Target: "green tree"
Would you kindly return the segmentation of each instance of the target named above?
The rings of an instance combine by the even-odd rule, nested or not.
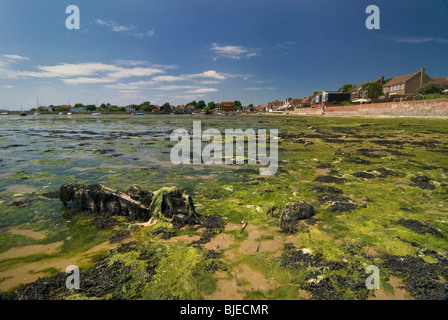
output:
[[[444,92],[445,88],[441,83],[433,81],[427,83],[418,89],[417,89],[416,93],[419,94],[423,95],[430,94],[441,94]]]
[[[373,101],[373,100],[378,98],[379,96],[383,94],[383,87],[377,82],[368,82],[370,83],[365,83],[362,87],[362,91],[365,92],[367,97]]]
[[[98,108],[94,105],[86,105],[86,109],[89,111],[94,111]]]
[[[154,108],[154,106],[149,102],[151,101],[146,101],[142,103],[139,106],[140,111],[149,112],[151,112]]]
[[[192,106],[196,107],[197,106],[197,102],[195,101],[193,101],[185,105],[188,106]]]
[[[77,103],[72,107],[77,108],[84,108],[85,106],[81,103]]]
[[[249,110],[250,109],[253,109],[254,107],[254,105],[252,103],[248,105]]]
[[[239,110],[242,108],[242,105],[240,101],[237,100],[233,102],[235,103],[235,107],[238,111]]]
[[[170,112],[171,110],[171,106],[169,102],[166,102],[166,103],[162,105],[161,110],[163,112]]]
[[[352,90],[357,86],[353,84],[345,84],[337,90],[340,92],[350,92],[348,93],[352,92]]]
[[[208,103],[207,106],[208,106],[210,110],[212,110],[216,108],[216,106],[215,102],[212,101]]]
[[[211,113],[210,108],[207,106],[206,105],[203,109],[203,111],[206,113],[204,114],[208,114],[207,115]]]
[[[196,108],[202,110],[206,105],[204,100],[201,100],[197,102]]]

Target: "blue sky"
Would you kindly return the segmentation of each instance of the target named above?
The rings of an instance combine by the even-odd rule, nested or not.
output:
[[[355,84],[376,79],[383,75],[387,78],[417,72],[423,65],[431,77],[448,77],[448,0],[415,1],[411,0],[255,0],[144,0],[34,0],[1,0],[0,5],[0,109],[19,110],[35,107],[37,97],[41,105],[75,103],[93,104],[106,102],[119,105],[138,103],[148,100],[155,104],[169,103],[176,105],[195,100],[216,101],[239,100],[244,104],[261,104],[290,97],[302,98],[316,90],[336,90],[345,83]],[[80,10],[80,30],[67,30],[65,8],[70,5],[77,5]],[[380,9],[380,30],[369,30],[364,26],[368,16],[365,12],[368,5],[377,5]]]

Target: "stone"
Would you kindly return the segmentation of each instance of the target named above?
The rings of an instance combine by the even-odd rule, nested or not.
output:
[[[60,189],[60,201],[67,207],[69,202],[76,211],[97,213],[107,216],[125,216],[132,221],[147,221],[150,217],[150,212],[149,207],[133,199],[130,195],[107,187],[100,184],[91,185],[69,184],[63,184]]]
[[[281,212],[280,217],[280,227],[284,232],[288,233],[292,233],[296,232],[297,225],[299,220],[304,220],[313,217],[317,212],[312,206],[302,201],[293,201],[295,202],[290,202],[285,205]]]
[[[184,192],[174,187],[168,187],[162,188],[155,192],[143,189],[137,185],[130,185],[126,193],[112,189],[100,184],[91,185],[71,184],[63,184],[59,190],[60,200],[66,208],[73,208],[67,211],[71,214],[81,212],[97,213],[106,217],[113,216],[125,216],[131,221],[138,221],[145,222],[151,219],[162,219],[170,222],[177,227],[181,227],[187,224],[193,224],[197,222],[198,216],[195,209],[192,198]]]

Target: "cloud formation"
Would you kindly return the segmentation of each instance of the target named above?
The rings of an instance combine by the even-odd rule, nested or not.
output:
[[[402,43],[419,44],[424,43],[433,42],[441,44],[448,44],[448,38],[440,37],[432,37],[412,36],[394,36],[386,38],[390,41]]]
[[[211,50],[217,54],[217,57],[213,58],[216,60],[220,57],[225,58],[236,60],[244,59],[248,59],[259,55],[259,50],[247,48],[242,46],[237,46],[231,45],[223,46],[216,43],[212,43],[211,46]]]
[[[136,37],[141,39],[146,37],[150,37],[154,36],[155,32],[155,30],[154,29],[143,31],[136,30],[136,27],[133,25],[122,25],[113,20],[112,21],[108,21],[98,18],[93,20],[93,22],[98,25],[108,29],[109,30],[113,32],[122,33],[128,34]]]

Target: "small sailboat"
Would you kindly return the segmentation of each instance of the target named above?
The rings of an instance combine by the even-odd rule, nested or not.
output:
[[[39,108],[40,107],[39,104],[38,99],[36,99],[37,105],[37,107],[33,115],[36,116],[40,115]]]
[[[63,115],[63,112],[59,112],[58,115],[61,116]]]
[[[92,116],[100,116],[100,113],[96,111],[93,111],[92,114]]]
[[[68,117],[71,117],[72,115],[71,111],[70,113],[69,111],[67,114]]]
[[[143,116],[144,114],[140,112],[135,112],[131,114],[134,116]]]
[[[22,105],[21,107],[21,111],[20,116],[27,116],[27,113],[22,111]]]
[[[9,113],[7,112],[4,112],[0,113],[0,115],[9,115]]]

